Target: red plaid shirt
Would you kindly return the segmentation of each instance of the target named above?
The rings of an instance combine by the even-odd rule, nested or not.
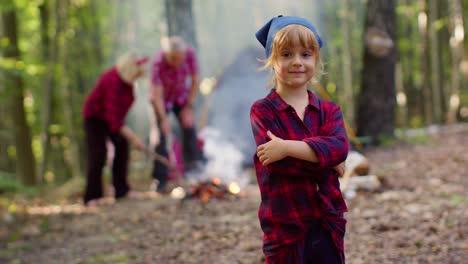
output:
[[[85,101],[83,109],[84,118],[89,118],[93,117],[105,121],[108,125],[111,133],[116,133],[123,125],[125,121],[125,117],[129,110],[134,100],[133,85],[127,83],[120,78],[115,67],[114,67],[102,74],[97,83]]]
[[[343,253],[344,248],[343,243],[346,221],[342,214],[348,210],[340,190],[338,178],[332,168],[344,161],[347,156],[349,146],[340,109],[336,104],[321,100],[308,90],[309,104],[306,109],[303,122],[296,114],[293,107],[284,102],[276,91],[272,90],[266,98],[256,101],[251,108],[250,121],[257,146],[269,141],[267,134],[268,129],[275,135],[283,139],[304,141],[314,150],[318,159],[317,163],[288,157],[264,167],[255,154],[254,160],[261,197],[261,203],[258,213],[262,229],[264,233],[264,252],[267,256],[277,253],[283,246],[303,238],[309,227],[308,223],[312,219],[320,219],[324,228],[329,231],[338,249]]]
[[[165,59],[163,51],[158,52],[154,57],[151,69],[151,82],[155,85],[163,85],[163,92],[164,102],[166,109],[172,108],[174,104],[181,106],[185,105],[187,103],[190,87],[188,77],[198,73],[198,65],[194,49],[191,47],[187,47],[186,52],[185,59],[181,66],[174,68],[169,65]],[[149,92],[149,97],[152,102],[155,98],[155,93],[150,87]]]

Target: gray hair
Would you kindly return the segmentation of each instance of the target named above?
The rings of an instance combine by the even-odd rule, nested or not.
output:
[[[186,44],[182,37],[178,36],[172,36],[170,37],[163,37],[161,40],[161,46],[164,52],[167,53],[174,52],[178,52],[185,51],[186,47]]]

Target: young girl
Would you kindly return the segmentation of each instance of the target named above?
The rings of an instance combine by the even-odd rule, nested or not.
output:
[[[262,200],[258,213],[264,236],[263,250],[265,255],[266,263],[344,263],[344,251],[343,242],[346,221],[343,216],[347,209],[339,187],[337,168],[346,159],[349,147],[340,109],[336,104],[319,99],[308,87],[322,71],[322,66],[319,52],[322,42],[315,28],[307,20],[296,17],[279,16],[272,19],[256,33],[256,37],[266,50],[265,68],[273,68],[275,86],[266,98],[257,101],[252,105],[250,118],[257,149],[254,161]]]

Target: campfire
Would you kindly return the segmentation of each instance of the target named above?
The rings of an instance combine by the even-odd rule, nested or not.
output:
[[[207,159],[207,163],[199,170],[193,171],[185,175],[186,181],[190,187],[185,189],[181,188],[173,189],[172,196],[183,200],[194,199],[198,199],[205,204],[212,199],[231,199],[239,197],[240,190],[247,185],[249,181],[249,174],[244,171],[242,167],[243,156],[238,147],[233,143],[225,140],[221,131],[208,127],[206,127],[199,132],[199,136],[203,142],[203,152]]]
[[[224,199],[228,198],[229,199],[236,198],[238,193],[240,193],[240,189],[239,185],[235,182],[230,183],[229,185],[223,184],[219,178],[213,178],[213,179],[197,183],[191,187],[190,192],[183,197],[183,200],[194,199],[198,199],[202,202],[205,203],[213,199]]]

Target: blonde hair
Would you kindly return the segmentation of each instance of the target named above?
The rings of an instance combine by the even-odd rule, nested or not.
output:
[[[144,71],[143,65],[138,65],[137,62],[138,58],[138,54],[134,51],[130,51],[118,57],[116,64],[117,71],[120,77],[124,80],[129,83],[133,82],[138,74],[143,73]]]
[[[308,84],[310,85],[318,83],[321,77],[324,73],[324,66],[321,59],[319,50],[320,48],[318,41],[313,32],[305,26],[297,24],[292,24],[286,26],[277,32],[273,40],[272,47],[271,55],[266,60],[259,60],[265,64],[259,70],[272,69],[278,60],[282,50],[293,46],[299,44],[304,47],[312,50],[316,59],[316,69],[314,75],[311,79]],[[274,73],[273,76],[269,83],[271,86],[275,86],[277,81]]]

